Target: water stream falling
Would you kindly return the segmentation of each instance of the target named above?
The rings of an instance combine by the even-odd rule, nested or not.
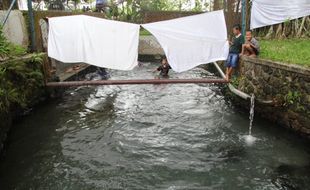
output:
[[[254,115],[255,109],[254,111],[255,105],[255,96],[256,95],[252,94],[251,99],[250,114],[249,118],[250,120],[249,131],[249,135],[252,135],[252,131],[253,123]]]
[[[141,85],[119,86],[88,86],[66,89],[62,97],[43,104],[15,123],[10,134],[6,155],[0,162],[0,190],[22,190],[26,189],[51,190],[64,190],[140,189],[173,190],[197,189],[232,190],[275,190],[310,189],[310,144],[277,126],[259,117],[255,117],[255,138],[248,134],[249,118],[234,108],[222,93],[221,86],[209,84],[176,84],[174,85]],[[158,65],[154,63],[143,63],[141,67],[136,68],[132,71],[109,71],[112,80],[147,79],[155,79],[152,72]],[[209,78],[211,74],[201,68],[196,68],[190,71],[182,73],[169,72],[170,78],[191,79]],[[252,116],[254,116],[254,97],[253,99]],[[250,146],[248,142],[255,142],[254,146]],[[244,135],[248,137],[249,141],[245,140]]]
[[[256,138],[252,136],[252,130],[254,117],[255,107],[255,96],[256,95],[252,94],[250,104],[250,114],[249,118],[250,122],[249,127],[249,131],[248,135],[245,136],[245,140],[247,144],[248,145],[253,145],[256,140]]]

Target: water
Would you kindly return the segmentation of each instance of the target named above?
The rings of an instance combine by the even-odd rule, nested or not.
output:
[[[5,158],[0,163],[0,190],[13,189],[71,189],[91,189],[214,189],[243,190],[268,189],[309,189],[310,183],[310,145],[283,129],[256,117],[255,122],[255,144],[248,146],[244,139],[244,135],[248,135],[249,122],[247,114],[233,108],[221,93],[219,86],[196,84],[184,85],[147,85],[91,87],[83,87],[67,90],[62,99],[45,104],[17,123],[10,135],[9,144]],[[111,76],[116,79],[145,78],[153,78],[152,70],[155,66],[147,64],[143,68],[139,68],[132,72],[113,71]],[[197,69],[178,75],[171,73],[173,78],[193,78],[208,77],[208,73],[201,69]]]
[[[256,138],[252,136],[252,130],[254,118],[255,106],[255,96],[256,95],[252,94],[250,102],[250,114],[249,118],[250,122],[249,127],[249,134],[244,136],[245,142],[246,142],[248,146],[252,146],[255,142],[257,140]]]
[[[249,129],[249,136],[253,135],[252,134],[252,130],[254,117],[255,107],[255,96],[256,95],[252,94],[251,99],[250,110],[250,114],[249,118],[250,122]]]

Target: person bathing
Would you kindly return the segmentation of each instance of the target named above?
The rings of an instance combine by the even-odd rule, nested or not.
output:
[[[169,70],[171,69],[170,65],[169,65],[166,57],[163,57],[161,60],[161,66],[158,67],[154,72],[160,71],[160,76],[164,77],[168,77]]]
[[[225,64],[226,68],[226,80],[228,80],[229,81],[232,75],[233,71],[237,66],[239,61],[239,54],[240,54],[242,49],[242,45],[244,42],[244,38],[241,33],[241,29],[240,25],[235,25],[233,28],[233,32],[234,36],[232,41],[229,41],[230,46],[229,53],[228,57]]]

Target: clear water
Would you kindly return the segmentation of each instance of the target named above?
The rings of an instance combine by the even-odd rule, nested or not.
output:
[[[170,190],[179,189],[217,189],[240,190],[247,189],[251,190],[272,189],[310,189],[310,148],[308,143],[279,127],[256,117],[252,134],[256,139],[255,144],[248,144],[243,137],[248,134],[249,124],[248,114],[234,109],[224,98],[218,86],[208,85],[187,84],[185,85],[149,85],[85,87],[73,89],[68,89],[62,99],[48,103],[35,110],[32,114],[24,118],[15,125],[10,137],[10,141],[6,155],[0,163],[0,189],[71,189],[166,189]],[[131,72],[112,72],[113,78],[153,78],[151,71],[156,66],[147,64]],[[193,78],[208,77],[208,73],[200,68],[181,74],[170,73],[172,78]]]

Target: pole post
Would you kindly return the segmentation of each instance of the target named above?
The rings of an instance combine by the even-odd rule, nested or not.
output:
[[[2,26],[4,26],[8,19],[11,12],[16,1],[17,0],[12,0],[11,4],[5,17],[5,18],[2,23]]]
[[[27,0],[28,12],[29,22],[30,36],[31,44],[30,48],[31,52],[34,52],[36,49],[35,31],[34,22],[34,18],[32,6],[32,2],[31,0]]]
[[[246,0],[242,0],[242,35],[245,36],[246,28]]]

